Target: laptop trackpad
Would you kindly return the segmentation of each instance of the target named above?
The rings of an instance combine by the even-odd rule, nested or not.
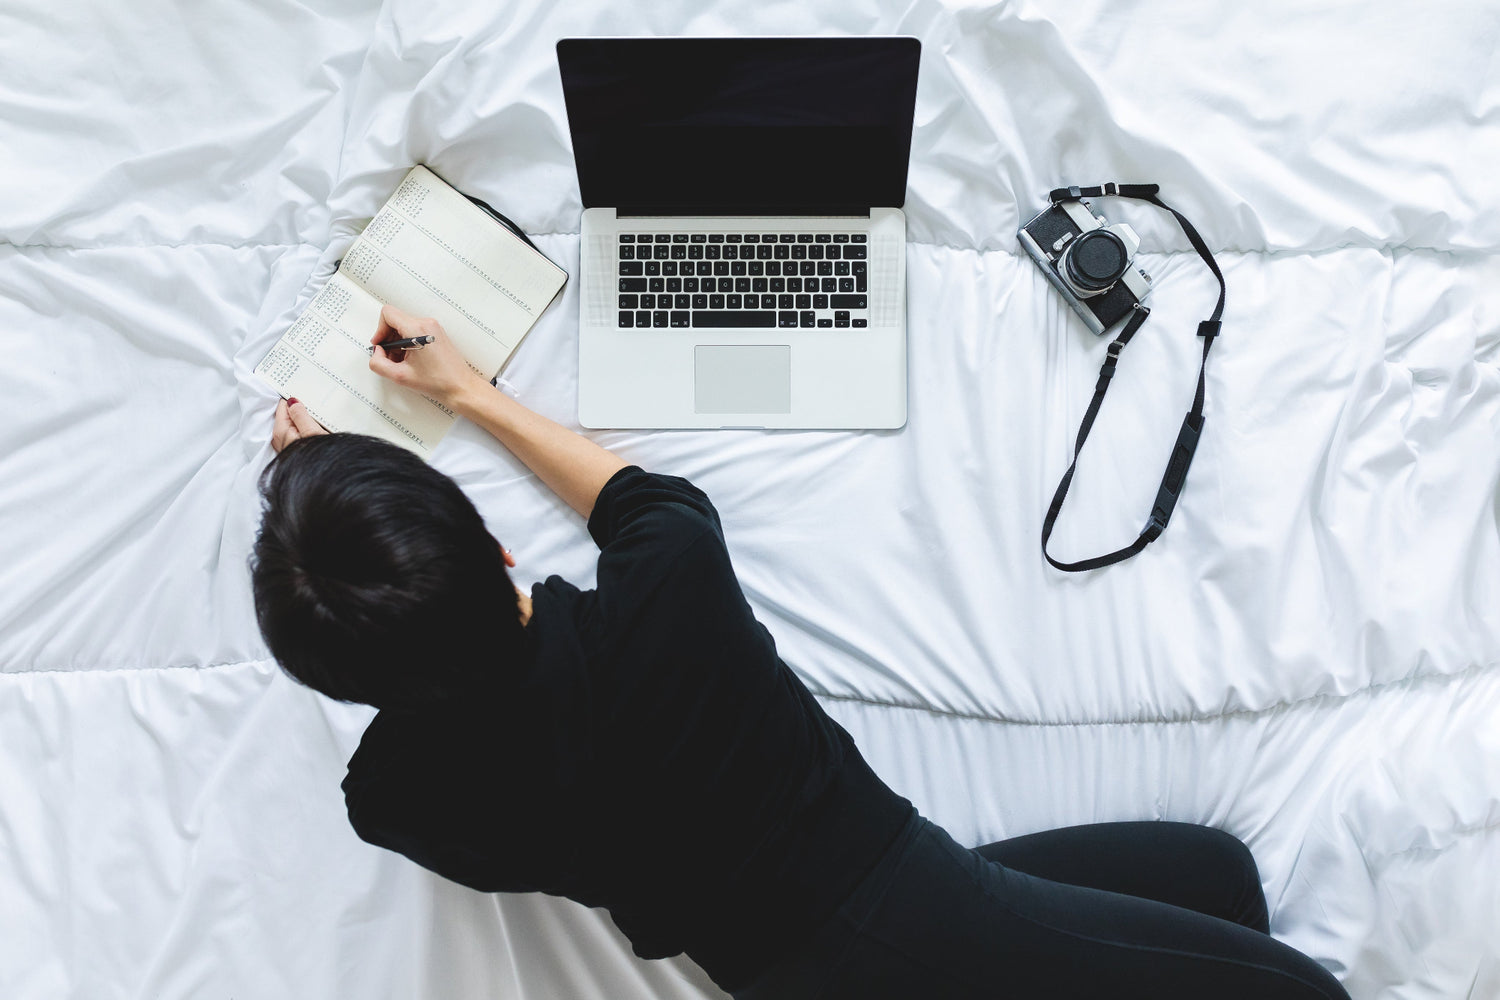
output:
[[[727,413],[790,413],[790,345],[736,345],[732,346],[695,346],[695,412],[702,414]]]

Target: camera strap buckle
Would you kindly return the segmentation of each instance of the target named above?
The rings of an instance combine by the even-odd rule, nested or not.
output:
[[[1061,562],[1048,554],[1047,545],[1077,467],[1079,455],[1096,418],[1123,349],[1148,317],[1151,310],[1137,303],[1133,314],[1118,337],[1109,344],[1096,387],[1076,437],[1072,462],[1061,479],[1044,518],[1041,549],[1049,564],[1062,571],[1077,572],[1105,567],[1137,554],[1164,532],[1181,493],[1205,422],[1204,413],[1207,356],[1220,331],[1226,292],[1224,278],[1205,242],[1187,219],[1158,198],[1158,185],[1118,185],[1112,182],[1093,188],[1071,187],[1050,192],[1051,202],[1102,196],[1122,196],[1148,201],[1168,211],[1176,218],[1190,242],[1217,279],[1221,291],[1210,318],[1200,323],[1197,331],[1203,345],[1194,403],[1184,420],[1145,527],[1132,544],[1101,556],[1073,562]]]

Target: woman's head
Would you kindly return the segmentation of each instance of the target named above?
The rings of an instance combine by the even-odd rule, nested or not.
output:
[[[260,632],[283,669],[295,679],[331,697],[383,707],[415,707],[464,694],[527,648],[515,592],[501,552],[473,505],[454,482],[405,449],[366,435],[332,434],[303,438],[286,447],[260,477],[264,515],[251,560],[253,590]]]

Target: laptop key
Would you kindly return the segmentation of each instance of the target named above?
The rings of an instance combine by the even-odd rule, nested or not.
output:
[[[692,309],[705,309],[709,308],[709,296],[705,294],[696,294],[692,296],[691,305]]]
[[[664,328],[668,326],[668,311],[653,311],[653,327],[658,328]]]
[[[781,233],[778,238],[780,243],[794,243],[796,240],[796,235],[791,233]]]
[[[809,310],[813,308],[812,303],[812,296],[808,294],[798,294],[795,298],[796,308],[800,310]]]
[[[810,260],[819,260],[824,259],[825,249],[821,244],[814,244],[807,248],[807,255]]]
[[[674,243],[685,243],[689,242],[689,238],[687,234],[683,233],[671,234],[671,241]]]
[[[679,310],[686,310],[690,308],[690,296],[686,294],[678,294],[673,297],[672,308]]]
[[[863,295],[837,294],[830,296],[830,306],[836,310],[845,309],[863,309],[867,307],[867,297]]]
[[[852,320],[852,326],[855,328],[866,328],[868,324],[867,320],[863,318],[856,318]]]
[[[619,234],[618,239],[620,243],[634,243],[635,239],[634,234]]]
[[[653,294],[643,294],[639,296],[639,308],[649,310],[656,309],[656,296]]]
[[[848,234],[833,234],[833,243],[844,244],[849,242],[850,238]]]
[[[818,319],[817,324],[818,328],[831,328],[834,322],[830,319]]]
[[[670,247],[671,258],[675,260],[682,260],[687,258],[687,245],[674,244]]]
[[[737,293],[731,293],[726,296],[726,307],[730,310],[743,310],[742,296]]]
[[[721,276],[718,280],[718,290],[722,293],[727,293],[733,291],[733,279]]]
[[[620,328],[630,328],[634,326],[634,313],[630,311],[620,311],[618,319],[618,324]]]
[[[813,234],[809,233],[801,233],[797,235],[797,241],[802,244],[813,243]]]
[[[647,278],[648,286],[648,290],[654,293],[665,291],[665,279],[658,277]]]
[[[653,257],[657,260],[663,260],[668,259],[671,255],[671,247],[665,244],[658,244],[653,247]]]
[[[659,233],[654,236],[655,243],[669,243],[671,240],[671,235],[664,233]]]
[[[800,312],[800,326],[803,328],[810,328],[816,326],[816,314],[810,310]]]
[[[697,274],[700,276],[707,276],[714,273],[715,264],[708,261],[700,261],[697,265]]]
[[[692,233],[689,237],[691,243],[704,243],[706,240],[706,234],[700,233]]]
[[[643,292],[648,290],[646,278],[621,278],[619,281],[619,292],[624,293],[639,292]]]
[[[828,296],[825,294],[818,294],[813,296],[813,308],[823,310],[828,308]]]
[[[837,279],[839,292],[848,293],[854,291],[854,279],[847,277]]]
[[[685,328],[690,326],[690,313],[686,311],[673,311],[670,315],[671,326],[675,328]]]
[[[722,310],[725,306],[725,296],[722,294],[713,294],[709,296],[709,308],[717,310]]]
[[[782,311],[777,314],[779,319],[778,327],[783,328],[796,328],[799,324],[798,316],[796,312],[788,311]]]
[[[723,234],[714,233],[716,234],[708,234],[707,239],[708,243],[724,243],[726,236]]]
[[[821,290],[826,293],[837,292],[837,279],[830,277],[826,277],[822,279]]]
[[[646,276],[657,276],[661,274],[663,262],[652,260],[644,262],[644,268]]]
[[[694,260],[702,259],[704,255],[705,246],[697,243],[689,244],[688,251],[688,258]]]
[[[635,294],[623,294],[619,296],[618,305],[620,309],[635,309],[639,307],[639,296]]]
[[[635,249],[633,244],[622,245],[618,249],[618,257],[622,260],[629,260],[634,259],[634,251]]]
[[[618,266],[620,276],[637,276],[643,274],[643,266],[642,262],[636,261],[629,261],[621,260]]]
[[[850,240],[854,243],[867,243],[867,235],[862,233],[858,234],[853,234]]]
[[[867,284],[867,277],[863,274],[859,274],[855,279],[855,292],[864,293],[868,291]]]
[[[827,233],[818,233],[814,235],[814,242],[820,244],[825,244],[831,242],[831,235]]]
[[[692,313],[692,326],[702,328],[768,328],[776,326],[777,314],[773,311],[756,310],[752,311],[741,310],[739,311],[713,311]]]
[[[831,245],[825,249],[825,258],[832,260],[840,259],[844,248],[837,245]]]
[[[850,245],[843,248],[843,257],[847,260],[862,260],[866,258],[867,250],[866,246],[862,245]]]
[[[850,313],[846,310],[835,311],[834,319],[836,323],[842,322],[847,323],[850,318]]]
[[[638,311],[635,315],[635,326],[638,328],[645,328],[650,326],[651,313],[647,311]]]
[[[850,274],[850,265],[848,261],[836,261],[834,265],[834,274],[841,276],[845,276]]]

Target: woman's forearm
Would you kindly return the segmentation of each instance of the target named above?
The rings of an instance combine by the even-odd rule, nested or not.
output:
[[[616,472],[630,464],[584,437],[535,412],[490,386],[477,380],[451,400],[454,409],[491,433],[565,502],[584,517],[588,517],[602,488]]]

